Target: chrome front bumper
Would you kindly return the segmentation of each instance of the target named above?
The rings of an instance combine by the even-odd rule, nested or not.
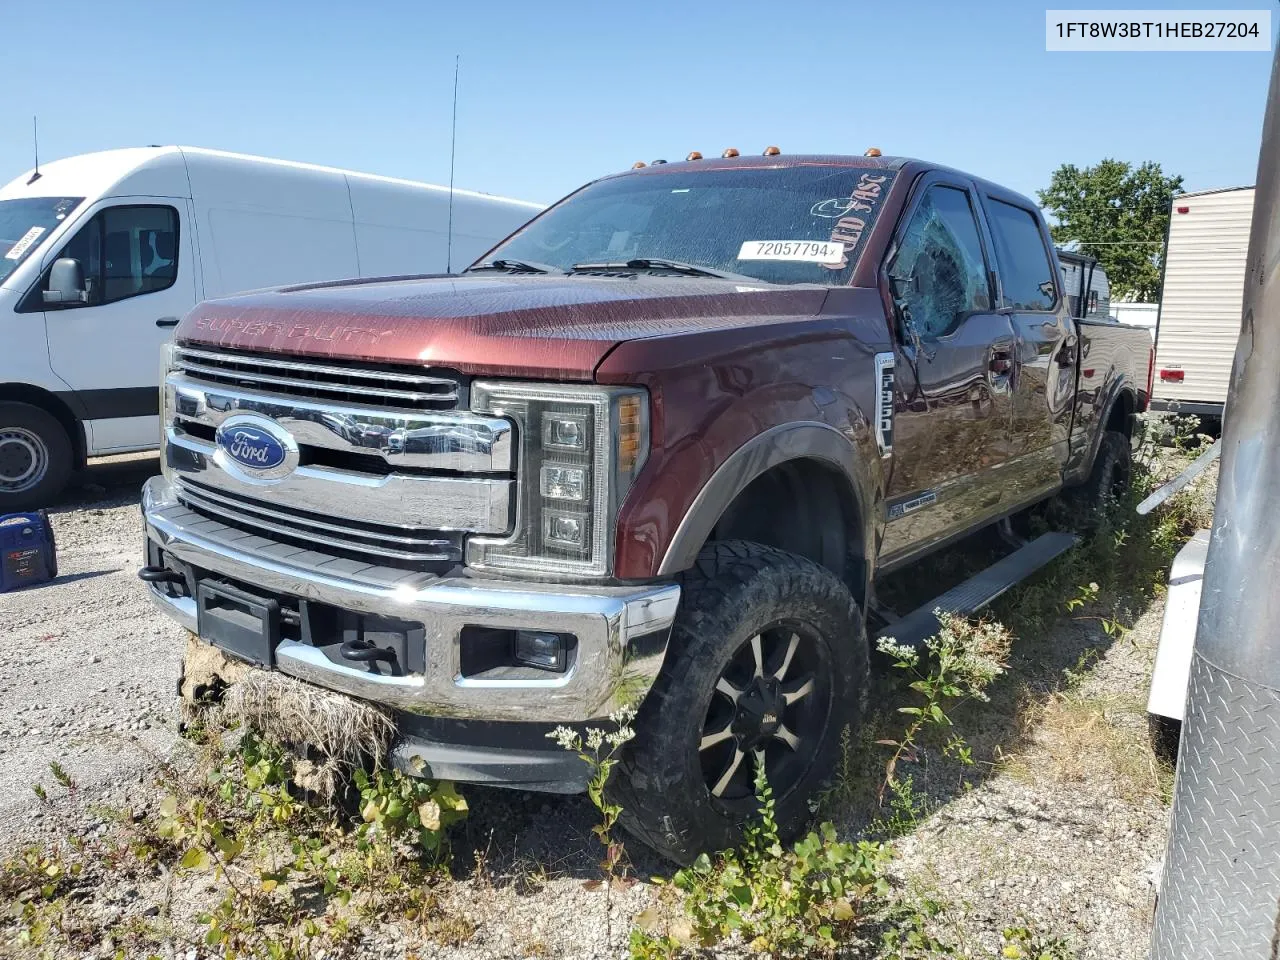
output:
[[[422,623],[427,638],[424,673],[389,677],[333,662],[314,646],[285,639],[275,649],[276,665],[284,674],[403,711],[444,718],[557,723],[583,722],[604,717],[620,706],[636,704],[649,690],[660,668],[680,597],[678,584],[619,587],[581,586],[445,577],[363,565],[270,541],[196,514],[177,501],[170,481],[156,476],[144,486],[142,504],[147,537],[170,557],[204,573],[233,580],[255,590],[329,605],[351,611]],[[563,674],[548,674],[545,678],[481,679],[461,675],[461,633],[467,626],[548,631],[575,635],[578,646],[574,664]],[[158,584],[149,586],[152,598],[163,610],[193,632],[197,630],[195,600],[167,595]]]

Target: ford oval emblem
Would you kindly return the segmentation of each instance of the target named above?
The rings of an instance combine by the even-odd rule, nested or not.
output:
[[[275,423],[265,418],[243,415],[229,417],[217,430],[216,441],[218,449],[216,458],[226,466],[228,460],[251,478],[264,479],[277,479],[291,472],[297,461],[297,447],[292,437]]]

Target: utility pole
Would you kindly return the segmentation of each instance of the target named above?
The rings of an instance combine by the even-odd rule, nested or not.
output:
[[[1170,834],[1151,947],[1151,960],[1275,960],[1280,954],[1280,48],[1273,63],[1258,170],[1241,325],[1224,419],[1220,477],[1205,575],[1178,763]]]

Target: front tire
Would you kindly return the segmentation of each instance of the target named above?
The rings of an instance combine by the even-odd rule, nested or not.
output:
[[[850,592],[834,574],[805,558],[743,540],[708,544],[683,579],[683,594],[662,674],[642,706],[636,722],[636,735],[614,775],[613,791],[623,810],[620,821],[627,830],[663,856],[685,865],[702,852],[734,847],[742,840],[742,826],[758,814],[753,788],[755,762],[762,757],[776,803],[776,819],[783,836],[795,835],[810,817],[809,801],[836,765],[843,728],[860,721],[868,686],[868,652],[862,615]]]
[[[65,430],[57,419],[41,408],[18,402],[0,402],[0,514],[22,511],[50,504],[65,487],[72,469],[72,446]]]

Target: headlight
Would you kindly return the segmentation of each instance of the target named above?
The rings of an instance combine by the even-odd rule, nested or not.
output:
[[[159,386],[159,406],[160,422],[159,439],[161,447],[161,454],[160,458],[162,474],[167,477],[171,474],[168,465],[168,455],[165,449],[167,432],[169,427],[171,414],[168,408],[166,378],[175,368],[177,348],[171,339],[161,344],[160,353]]]
[[[518,499],[515,531],[506,538],[472,537],[467,542],[467,564],[476,568],[588,576],[607,576],[612,564],[614,523],[617,509],[647,457],[649,441],[648,395],[642,389],[496,382],[473,382],[471,407],[474,412],[507,417],[515,421],[520,442]]]

